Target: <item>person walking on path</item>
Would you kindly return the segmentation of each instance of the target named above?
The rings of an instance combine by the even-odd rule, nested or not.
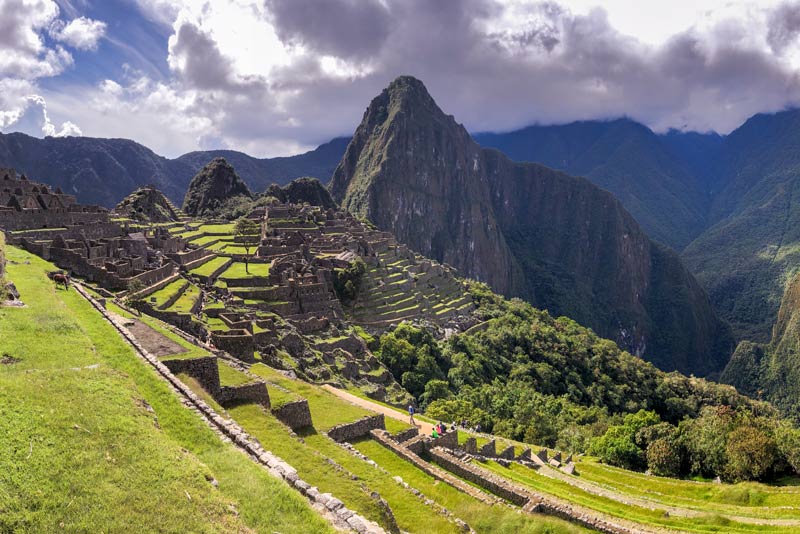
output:
[[[416,426],[416,421],[415,423],[414,416],[415,410],[413,405],[409,405],[408,410],[410,420],[410,424]]]

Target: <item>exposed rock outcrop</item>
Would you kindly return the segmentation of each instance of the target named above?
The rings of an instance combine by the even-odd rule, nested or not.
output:
[[[584,179],[573,177],[540,165],[513,162],[497,151],[479,147],[453,117],[442,113],[419,79],[400,77],[372,101],[329,185],[333,198],[346,209],[368,219],[420,253],[457,267],[466,275],[489,283],[494,289],[507,295],[520,296],[556,315],[567,315],[665,369],[702,374],[718,372],[725,364],[733,346],[729,330],[718,320],[705,293],[673,252],[652,242],[616,198]]]
[[[252,194],[247,186],[236,173],[233,167],[223,158],[215,158],[204,167],[191,181],[183,203],[183,209],[189,216],[204,216],[215,215],[223,206],[225,202],[236,197],[252,198]]]

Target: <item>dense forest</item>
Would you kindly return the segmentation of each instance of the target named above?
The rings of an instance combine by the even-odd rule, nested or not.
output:
[[[501,436],[574,452],[589,452],[614,465],[666,475],[718,476],[731,480],[763,479],[800,468],[800,431],[780,418],[773,406],[738,394],[734,388],[673,372],[666,373],[565,317],[556,318],[520,300],[500,298],[481,283],[467,283],[485,326],[438,341],[428,330],[404,323],[379,338],[379,356],[430,417],[447,421],[466,421]]]

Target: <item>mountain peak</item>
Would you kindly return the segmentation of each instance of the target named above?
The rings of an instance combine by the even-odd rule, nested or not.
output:
[[[211,213],[217,210],[230,198],[241,196],[252,199],[252,194],[247,186],[237,174],[232,166],[222,157],[216,157],[207,164],[195,175],[190,184],[184,200],[183,207],[187,214],[195,216]]]

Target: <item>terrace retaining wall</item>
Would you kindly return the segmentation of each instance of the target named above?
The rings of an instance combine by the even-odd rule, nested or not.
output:
[[[280,407],[272,410],[273,414],[281,421],[295,431],[302,428],[312,426],[313,422],[307,400],[304,399],[287,403]]]
[[[173,359],[163,360],[162,363],[174,374],[185,373],[198,381],[203,388],[213,396],[220,388],[220,382],[218,368],[217,358],[212,356],[189,359]]]
[[[270,408],[270,401],[265,382],[256,382],[235,386],[222,386],[214,397],[223,406],[236,403],[245,402],[251,402],[260,404],[266,408]]]
[[[332,439],[337,442],[351,441],[369,434],[372,430],[381,429],[385,429],[385,422],[383,413],[372,416],[367,416],[354,422],[338,425],[328,430],[327,435]]]

